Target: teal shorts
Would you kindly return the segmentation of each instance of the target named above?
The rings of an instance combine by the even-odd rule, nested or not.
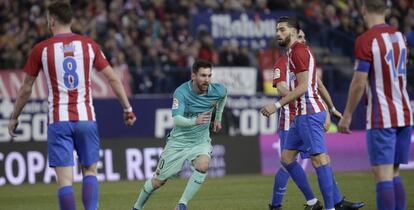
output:
[[[213,148],[211,144],[210,140],[200,144],[190,147],[175,147],[171,146],[170,142],[167,142],[166,146],[161,154],[159,162],[156,170],[154,176],[155,179],[163,181],[168,179],[178,174],[182,169],[184,163],[187,159],[192,165],[192,161],[201,155],[205,155],[211,158],[212,148]]]

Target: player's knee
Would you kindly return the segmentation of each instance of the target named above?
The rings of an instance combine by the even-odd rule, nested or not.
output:
[[[292,155],[288,153],[282,153],[281,160],[282,163],[286,165],[288,165],[296,160],[296,156]]]
[[[83,176],[86,176],[91,175],[96,176],[97,174],[97,168],[96,164],[91,164],[93,165],[87,166],[82,165],[81,167]]]
[[[322,166],[322,165],[326,165],[330,163],[330,159],[329,156],[324,153],[320,153],[320,154],[315,155],[311,157],[312,165],[316,168]]]
[[[152,179],[152,185],[154,189],[154,190],[159,188],[163,186],[167,181],[168,180],[164,180]]]
[[[210,159],[207,157],[201,157],[197,158],[194,165],[196,170],[201,171],[199,172],[205,173],[207,172],[209,167],[209,163]]]

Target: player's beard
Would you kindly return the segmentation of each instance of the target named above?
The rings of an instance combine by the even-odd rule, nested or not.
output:
[[[284,47],[286,47],[290,42],[290,36],[287,36],[285,39],[279,40],[278,41],[279,46]]]
[[[207,92],[208,88],[208,85],[210,84],[206,83],[200,83],[202,84],[197,84],[199,90],[204,93]]]

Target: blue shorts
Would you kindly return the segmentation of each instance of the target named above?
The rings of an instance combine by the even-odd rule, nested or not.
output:
[[[283,130],[279,130],[278,134],[280,139],[280,147],[282,152],[284,150],[286,141],[290,141],[287,139],[288,133],[288,131]],[[310,157],[310,154],[302,151],[300,151],[300,155],[302,159],[305,159]]]
[[[81,164],[85,166],[90,166],[99,160],[99,154],[100,144],[96,122],[92,121],[86,121],[68,122],[58,122],[48,125],[48,158],[50,167],[58,167],[73,166],[74,162],[73,151],[76,151]]]
[[[324,124],[326,116],[326,111],[308,115],[302,115],[296,116],[289,130],[287,140],[284,145],[284,149],[295,150],[306,153],[306,159],[313,155],[327,152],[326,146],[324,140]]]
[[[410,147],[412,131],[412,126],[407,126],[405,127],[392,128],[380,129],[371,129],[367,130],[366,134],[366,138],[368,151],[370,162],[372,166],[378,165],[391,164],[407,164],[410,156]]]

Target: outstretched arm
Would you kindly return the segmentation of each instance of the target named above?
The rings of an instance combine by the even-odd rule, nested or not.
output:
[[[8,127],[9,131],[9,134],[14,137],[16,136],[15,131],[17,127],[18,123],[18,118],[21,113],[22,110],[29,99],[32,91],[33,85],[36,79],[36,77],[26,74],[23,84],[19,91],[16,99],[15,106],[10,119]]]

